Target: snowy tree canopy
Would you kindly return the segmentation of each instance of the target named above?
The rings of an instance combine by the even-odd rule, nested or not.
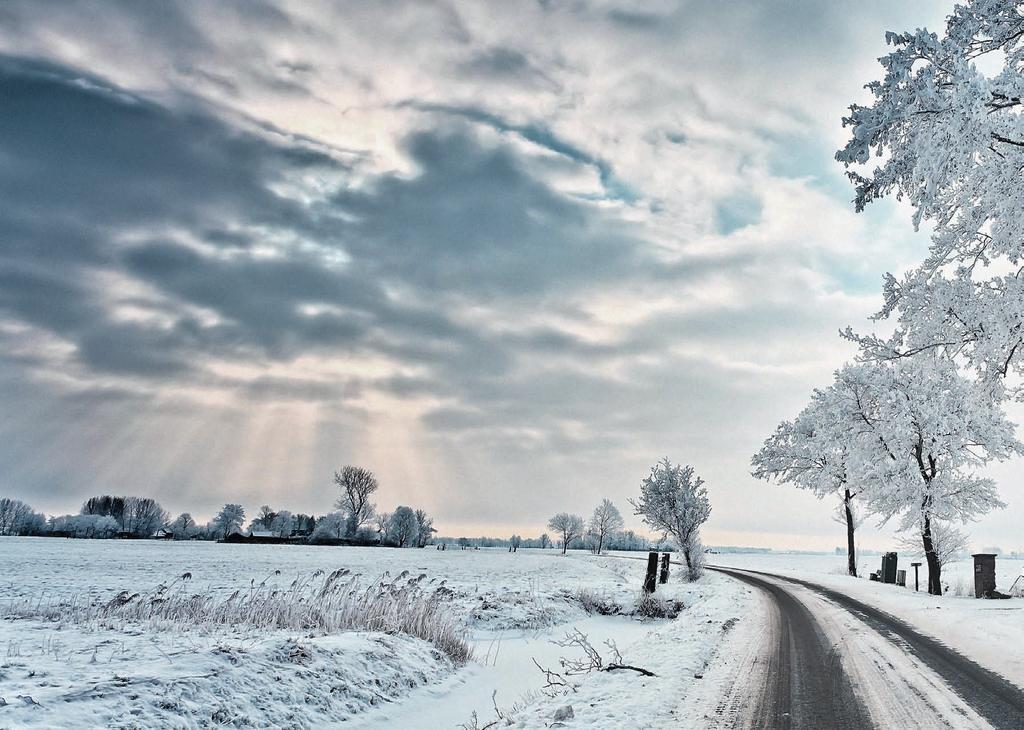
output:
[[[791,484],[810,491],[820,498],[845,491],[847,484],[846,459],[847,448],[845,444],[831,437],[829,430],[836,417],[835,408],[837,404],[835,385],[826,391],[815,390],[810,403],[794,420],[782,422],[752,459],[752,476],[761,479],[774,479],[783,484]]]
[[[45,524],[45,516],[35,512],[28,504],[20,500],[8,498],[0,498],[0,535],[20,535],[35,534],[42,531]]]
[[[635,511],[650,527],[672,537],[683,554],[689,569],[695,565],[695,554],[701,552],[698,529],[710,517],[711,507],[704,480],[695,474],[692,465],[675,465],[666,457],[652,467],[650,475],[642,481],[640,499],[629,501]],[[692,570],[689,577],[696,578],[698,573]]]
[[[273,518],[269,527],[270,531],[275,535],[281,537],[289,537],[293,531],[295,521],[291,512],[287,510],[282,510],[274,514]]]
[[[217,533],[225,537],[236,531],[241,531],[242,525],[244,521],[245,511],[241,505],[233,503],[227,503],[220,511],[213,520],[213,524]]]
[[[889,364],[865,363],[845,367],[837,373],[836,410],[844,414],[831,434],[837,443],[848,447],[847,468],[850,481],[859,485],[869,510],[886,521],[899,516],[901,529],[920,529],[927,519],[964,522],[1001,505],[994,482],[973,472],[976,468],[1021,452],[1022,446],[1014,437],[1014,425],[1005,416],[998,404],[983,396],[982,386],[963,378],[949,360],[922,356]]]
[[[398,506],[389,518],[386,533],[386,538],[399,547],[416,546],[420,530],[420,526],[415,513],[413,509],[407,506]]]
[[[560,512],[553,516],[548,523],[548,528],[559,535],[561,538],[563,555],[565,554],[570,544],[582,536],[584,528],[584,521],[581,516],[564,512]]]
[[[375,505],[369,501],[371,497],[380,487],[374,474],[366,468],[348,465],[334,475],[334,482],[341,492],[340,497],[336,503],[336,507],[347,514],[347,523],[346,530],[349,537],[354,537],[360,527],[373,519],[375,511]]]
[[[609,499],[603,499],[601,503],[596,507],[587,527],[594,540],[593,548],[595,553],[600,554],[606,543],[611,536],[623,529],[624,521],[619,511]]]
[[[854,533],[858,525],[857,512],[852,502],[860,490],[848,482],[846,465],[848,445],[844,439],[834,437],[834,426],[844,418],[841,409],[842,400],[837,393],[838,384],[827,389],[814,391],[811,401],[794,420],[782,422],[752,459],[752,474],[755,478],[776,480],[782,484],[791,484],[810,491],[819,498],[836,495],[840,500],[836,519],[846,526],[847,535],[848,573],[853,576],[857,575]]]
[[[853,105],[843,124],[852,127],[851,139],[837,155],[856,187],[857,210],[876,198],[893,195],[912,204],[914,226],[926,222],[934,229],[929,257],[901,279],[886,275],[882,318],[897,313],[898,326],[891,339],[846,335],[859,341],[869,357],[890,359],[936,350],[965,361],[991,382],[1013,371],[1024,372],[1024,282],[1021,278],[1024,255],[1024,179],[1020,174],[1024,160],[1024,80],[1019,73],[1024,56],[1024,4],[1002,0],[976,0],[955,7],[942,37],[924,30],[886,35],[894,50],[880,60],[885,70],[884,80],[867,84],[874,98],[869,106]],[[874,155],[883,159],[871,172],[863,169]],[[1002,396],[1001,385],[990,382],[992,396]]]

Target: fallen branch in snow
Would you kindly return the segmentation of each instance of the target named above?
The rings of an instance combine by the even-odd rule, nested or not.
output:
[[[575,691],[575,686],[571,683],[567,681],[563,675],[543,667],[537,662],[535,658],[530,658],[538,669],[545,674],[545,678],[546,682],[544,690],[550,690],[554,689],[557,692],[564,690],[570,690]]]
[[[569,659],[562,657],[559,661],[564,673],[556,672],[541,666],[534,658],[533,663],[545,674],[546,683],[544,689],[550,695],[562,693],[568,690],[576,691],[576,686],[566,678],[574,675],[587,674],[594,671],[606,672],[620,670],[629,670],[645,676],[655,677],[656,674],[644,668],[626,664],[622,655],[614,641],[606,640],[605,645],[611,650],[613,657],[611,663],[606,664],[602,656],[590,642],[587,636],[577,629],[566,633],[565,638],[552,641],[555,645],[568,648],[575,647],[583,652],[583,657],[576,659]]]
[[[625,670],[631,670],[639,673],[645,676],[656,677],[656,674],[646,669],[635,666],[623,664],[610,664],[602,669],[601,671]]]
[[[498,705],[496,700],[497,690],[492,691],[492,703],[496,717],[497,718],[483,725],[480,725],[478,715],[475,709],[471,714],[470,721],[459,726],[463,730],[489,730],[503,724],[506,726],[512,726],[512,716],[522,708],[518,705],[513,705],[509,711],[503,711]]]

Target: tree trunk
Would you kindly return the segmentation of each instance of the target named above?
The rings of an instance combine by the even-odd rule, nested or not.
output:
[[[600,555],[602,550],[603,544],[603,534],[600,534],[597,549],[597,555]]]
[[[682,550],[688,573],[689,578],[691,571],[692,567],[691,554],[690,555],[691,547],[688,542],[683,546]],[[693,580],[692,578],[689,579]]]
[[[852,496],[847,488],[844,494],[844,507],[847,531],[848,567],[848,574],[853,577],[857,577],[855,539],[854,535],[855,529],[853,514],[851,507]]]
[[[563,555],[565,555],[567,549],[568,541],[567,537],[563,537]]]
[[[923,525],[922,536],[923,546],[929,573],[928,580],[928,593],[934,595],[942,596],[941,577],[941,566],[934,548],[934,544],[930,527],[930,520],[928,516],[925,516]]]

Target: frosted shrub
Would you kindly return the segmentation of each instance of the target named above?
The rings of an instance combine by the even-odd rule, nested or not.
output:
[[[684,610],[685,606],[682,601],[673,599],[666,599],[656,594],[646,594],[642,593],[638,598],[635,606],[634,615],[649,619],[675,618]]]
[[[617,615],[623,612],[621,607],[611,598],[608,595],[590,588],[582,587],[575,591],[572,596],[579,604],[584,611],[589,614],[608,615]]]
[[[292,629],[307,632],[375,631],[406,634],[426,640],[457,662],[464,662],[471,658],[472,650],[463,637],[461,623],[449,607],[450,590],[442,584],[432,590],[423,585],[425,573],[412,578],[406,570],[390,581],[382,579],[367,586],[346,568],[327,574],[319,570],[310,576],[296,578],[286,589],[268,585],[269,577],[258,584],[253,580],[248,590],[238,590],[226,598],[190,593],[183,586],[192,577],[188,572],[169,585],[162,585],[147,594],[121,592],[111,600],[94,602],[23,600],[0,607],[0,615],[106,626],[146,622],[157,628],[239,626],[263,630]]]

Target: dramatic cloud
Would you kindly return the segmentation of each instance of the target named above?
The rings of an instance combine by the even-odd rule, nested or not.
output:
[[[777,420],[790,416],[850,353],[835,332],[877,308],[880,274],[917,259],[925,242],[891,206],[856,217],[831,152],[844,136],[837,120],[875,70],[885,29],[936,23],[942,7],[836,6],[811,2],[774,7],[757,3],[549,3],[502,7],[471,3],[97,2],[8,2],[0,11],[0,490],[49,510],[66,509],[96,491],[146,492],[177,508],[209,513],[227,499],[323,513],[332,504],[330,473],[344,462],[360,463],[381,474],[383,502],[420,504],[437,514],[441,531],[539,531],[549,512],[631,497],[649,465],[662,455],[694,463],[714,487],[713,539],[831,545],[825,504],[751,482],[746,460]],[[820,528],[792,515],[812,511]]]

